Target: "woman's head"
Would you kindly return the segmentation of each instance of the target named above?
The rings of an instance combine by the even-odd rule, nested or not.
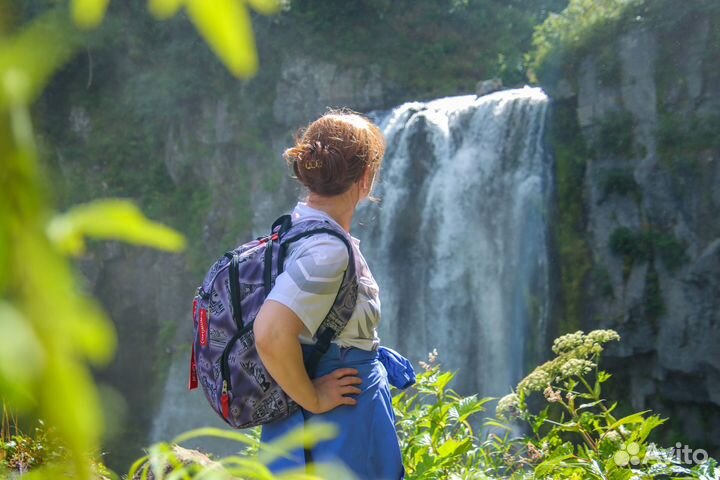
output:
[[[346,111],[330,111],[309,125],[298,133],[295,146],[285,151],[284,156],[288,164],[292,166],[295,176],[310,192],[322,196],[333,196],[343,194],[355,186],[369,194],[373,180],[380,167],[385,147],[384,137],[378,127],[366,118],[354,112]]]

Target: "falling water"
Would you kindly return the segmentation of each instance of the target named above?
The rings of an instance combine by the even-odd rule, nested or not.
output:
[[[416,362],[436,347],[443,367],[459,371],[456,386],[460,391],[494,395],[504,395],[521,377],[528,361],[545,345],[544,333],[549,309],[548,232],[547,216],[552,182],[552,158],[543,150],[543,133],[548,99],[541,89],[527,87],[479,97],[463,96],[440,99],[424,103],[412,102],[375,116],[387,139],[387,153],[375,193],[381,200],[378,205],[366,205],[360,213],[355,231],[362,240],[362,248],[380,285],[383,318],[380,333],[384,343],[406,353]]]

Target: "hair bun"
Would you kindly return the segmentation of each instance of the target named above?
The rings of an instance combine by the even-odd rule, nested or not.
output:
[[[295,146],[285,151],[284,156],[292,168],[297,179],[311,191],[323,195],[330,196],[342,193],[348,189],[352,183],[358,181],[368,167],[376,171],[379,166],[384,148],[384,140],[379,129],[368,120],[354,113],[334,112],[325,115],[308,126],[306,130],[298,134]]]

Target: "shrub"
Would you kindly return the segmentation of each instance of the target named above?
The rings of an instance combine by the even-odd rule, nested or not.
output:
[[[638,200],[641,194],[640,188],[635,179],[631,170],[627,169],[613,169],[606,173],[601,182],[600,188],[602,193],[598,203],[601,203],[612,195],[631,196]]]
[[[709,479],[720,472],[714,459],[692,467],[683,464],[672,450],[660,448],[649,440],[652,431],[664,423],[664,419],[647,411],[635,412],[623,417],[617,416],[618,404],[602,397],[602,387],[612,376],[598,368],[606,344],[621,339],[613,330],[596,330],[585,334],[581,331],[561,336],[552,343],[555,357],[539,366],[519,382],[515,391],[497,401],[496,418],[485,419],[486,430],[479,436],[471,426],[472,417],[483,411],[488,399],[461,396],[446,387],[455,375],[443,371],[433,362],[425,365],[413,390],[399,393],[394,398],[398,430],[409,480],[424,478],[475,479],[505,478],[518,479],[607,479],[654,478],[665,475],[688,478]]]
[[[635,123],[631,113],[623,110],[608,113],[598,124],[598,137],[596,141],[596,147],[600,152],[616,156],[630,157],[634,155],[633,148],[633,134]]]

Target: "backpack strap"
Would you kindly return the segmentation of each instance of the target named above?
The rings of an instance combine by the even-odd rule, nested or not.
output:
[[[315,347],[305,360],[306,369],[311,376],[314,374],[320,359],[328,350],[332,341],[340,334],[350,320],[357,301],[358,286],[354,251],[346,233],[342,232],[327,221],[313,222],[318,226],[311,226],[306,230],[296,233],[292,232],[292,226],[286,230],[278,232],[280,239],[280,247],[277,260],[277,276],[283,271],[287,246],[291,243],[313,235],[325,233],[340,239],[345,245],[348,251],[348,266],[343,275],[342,282],[332,306],[316,332],[316,342]],[[278,222],[283,225],[282,217],[275,222],[274,228]]]

